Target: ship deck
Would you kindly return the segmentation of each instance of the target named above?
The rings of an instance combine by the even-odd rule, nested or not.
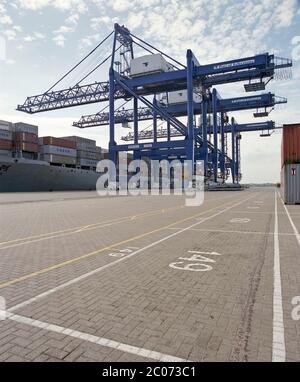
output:
[[[198,207],[186,207],[184,196],[131,196],[100,197],[94,192],[14,193],[0,195],[0,293],[2,304],[6,303],[6,312],[0,319],[0,361],[257,361],[300,361],[300,315],[299,311],[300,297],[300,206],[284,206],[277,190],[273,188],[254,188],[240,192],[206,192],[204,204]]]

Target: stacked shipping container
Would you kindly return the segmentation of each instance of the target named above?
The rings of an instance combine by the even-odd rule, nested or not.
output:
[[[39,153],[39,159],[57,165],[69,165],[73,167],[78,166],[85,168],[94,169],[97,167],[97,163],[103,158],[101,147],[96,146],[96,141],[90,139],[74,136],[59,138],[49,136],[38,138],[38,127],[36,126],[20,122],[14,124],[12,123],[0,120],[0,156],[14,157],[18,158],[37,159]]]
[[[75,144],[77,152],[77,165],[81,167],[96,168],[98,163],[101,159],[101,148],[96,145],[96,141],[89,139],[76,136],[63,137],[63,138],[71,141]]]
[[[4,121],[0,121],[0,155],[5,156],[11,157],[12,155],[13,138],[12,137],[12,124],[8,122]]]
[[[39,138],[39,145],[40,159],[46,161],[50,163],[64,165],[76,165],[76,147],[75,143],[66,139],[48,136],[46,137]]]
[[[32,159],[36,159],[38,151],[38,127],[36,126],[20,122],[14,124],[13,129],[14,133],[13,134],[13,141],[14,139],[13,149],[17,157],[24,157]]]
[[[283,199],[286,204],[300,204],[300,124],[292,124],[288,125],[283,125],[282,148],[282,158],[281,181],[281,191]]]

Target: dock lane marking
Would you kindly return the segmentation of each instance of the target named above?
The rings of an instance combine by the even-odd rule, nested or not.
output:
[[[211,229],[192,228],[190,231],[207,232],[227,233],[242,234],[250,234],[267,235],[265,234],[272,235],[273,237],[274,233],[272,232],[268,233],[260,231],[247,231],[231,230]],[[295,236],[295,234],[293,233],[278,233],[279,236]],[[171,230],[180,230],[183,228],[181,227],[172,227],[167,229]]]
[[[163,230],[168,228],[174,225],[179,224],[186,221],[209,212],[221,206],[217,206],[205,211],[203,211],[192,216],[175,222],[169,225],[165,226],[159,228],[131,238],[111,245],[84,255],[68,260],[40,270],[17,278],[0,284],[0,289],[28,279],[32,278],[41,274],[46,273],[52,270],[60,268],[73,263],[98,254],[106,250],[110,250],[132,241],[137,240],[144,237]]]
[[[289,220],[294,232],[296,238],[299,245],[300,247],[300,235],[295,225],[287,208],[283,201],[283,200],[280,194],[278,193],[280,199],[282,203]]]
[[[150,359],[157,361],[164,362],[188,362],[188,360],[170,355],[147,349],[142,348],[97,336],[86,333],[68,328],[48,323],[22,316],[10,313],[7,313],[7,319],[23,324],[40,329],[61,334],[63,336],[68,336],[89,342],[100,346],[114,349],[123,352]]]
[[[286,358],[285,340],[284,329],[283,314],[282,289],[280,263],[279,239],[278,230],[278,215],[277,194],[275,190],[275,211],[274,234],[274,276],[273,299],[273,333],[272,356],[272,362],[285,362]]]
[[[230,220],[230,223],[249,223],[250,221],[250,219],[248,218],[234,218]]]
[[[136,215],[133,216],[123,217],[100,223],[97,223],[83,226],[72,229],[69,229],[52,233],[41,234],[41,236],[32,237],[33,240],[30,240],[30,237],[26,238],[13,240],[8,242],[4,242],[0,243],[0,249],[0,250],[12,248],[25,245],[34,243],[55,238],[63,237],[79,233],[98,229],[103,228],[117,224],[121,224],[128,221],[137,219],[137,218],[153,216],[163,213],[168,210],[180,210],[181,206],[177,207],[171,207],[167,209],[161,210],[151,211]],[[2,247],[1,246],[5,244],[10,244]],[[17,241],[23,241],[21,242],[15,242]]]
[[[24,307],[40,299],[76,283],[124,261],[134,256],[139,253],[155,246],[190,229],[227,211],[234,207],[243,203],[254,197],[256,195],[251,195],[251,196],[220,211],[203,219],[202,221],[194,223],[191,225],[152,243],[142,248],[141,248],[126,256],[118,259],[96,269],[71,280],[25,301],[8,309],[9,312],[11,312]],[[43,273],[53,270],[80,260],[97,254],[106,250],[121,246],[121,245],[149,235],[152,233],[158,232],[169,228],[179,223],[193,219],[201,213],[199,213],[192,216],[173,223],[168,225],[138,236],[134,238],[131,238],[120,243],[114,244],[107,247],[65,262],[21,277],[7,282],[0,285],[0,289],[5,287],[27,279],[32,278]],[[202,214],[209,212],[203,210]],[[220,206],[213,208],[214,209],[219,208]]]
[[[185,204],[180,206],[177,206],[166,208],[145,212],[138,214],[121,217],[114,219],[96,223],[93,224],[74,227],[63,230],[54,231],[37,235],[30,236],[16,239],[3,242],[0,242],[0,249],[10,248],[8,246],[4,247],[1,247],[2,245],[16,243],[22,241],[25,242],[18,245],[23,245],[32,243],[57,237],[64,236],[75,233],[81,232],[84,230],[91,230],[101,228],[103,228],[103,225],[114,223],[123,223],[123,220],[130,220],[134,217],[135,220],[138,217],[149,216],[157,214],[167,212],[165,211],[177,210],[185,208]],[[232,199],[233,195],[218,199],[219,200]],[[66,235],[60,235],[60,234],[65,234],[66,232]],[[42,239],[40,240],[33,240],[35,239]],[[161,211],[164,210],[164,212]]]
[[[171,224],[157,229],[120,242],[111,245],[84,255],[68,260],[40,270],[17,278],[0,284],[0,289],[28,279],[32,278],[41,274],[46,273],[52,270],[57,269],[62,267],[84,259],[98,254],[106,250],[110,250],[132,241],[136,240],[168,228],[174,225],[194,218],[195,217],[199,216],[214,210],[221,206],[217,206],[212,208],[179,221],[175,222]]]

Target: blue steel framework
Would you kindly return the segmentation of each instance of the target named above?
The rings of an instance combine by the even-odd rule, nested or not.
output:
[[[232,171],[233,181],[238,180],[239,168],[239,142],[240,136],[237,130],[235,121],[231,120],[232,150],[232,155],[230,159],[225,151],[225,131],[228,131],[228,122],[225,117],[226,107],[226,100],[219,99],[216,89],[210,90],[213,86],[241,81],[248,81],[245,91],[251,91],[262,90],[273,77],[276,69],[288,68],[292,66],[292,61],[287,59],[279,59],[267,53],[254,56],[207,65],[200,65],[192,51],[188,49],[186,57],[186,67],[135,36],[126,27],[115,24],[112,54],[107,58],[111,59],[108,82],[96,82],[92,84],[82,85],[77,84],[71,88],[55,91],[51,88],[43,94],[27,98],[23,105],[18,105],[17,110],[26,112],[31,114],[46,111],[105,101],[109,101],[109,157],[113,162],[117,163],[117,153],[121,151],[133,151],[135,160],[145,156],[152,158],[175,157],[187,159],[194,163],[198,159],[204,160],[206,175],[212,173],[214,182],[218,180],[218,168],[223,175],[230,167]],[[134,43],[152,53],[154,49],[173,62],[173,71],[130,78],[130,60],[134,58]],[[118,145],[115,141],[115,125],[119,123],[115,105],[115,99],[133,99],[133,110],[131,116],[134,125],[133,144],[129,145]],[[229,101],[233,109],[236,104],[236,110],[242,110],[241,102],[245,102],[245,109],[257,102],[255,107],[267,108],[286,101],[285,99],[277,100],[271,93],[255,97],[243,97],[244,100]],[[187,105],[173,105],[174,110],[164,107],[156,100],[156,96],[162,93],[187,89]],[[142,110],[153,119],[153,141],[149,143],[139,143],[139,122]],[[158,118],[165,120],[167,124],[167,141],[158,142],[158,133],[157,122]],[[202,98],[202,102],[198,105],[194,103],[193,96],[195,88]],[[184,138],[177,140],[171,140],[171,129]],[[188,124],[184,124],[175,117],[186,114]],[[201,114],[200,128],[196,126],[194,120],[196,114]],[[212,113],[212,128],[208,122],[208,113]],[[218,134],[221,134],[221,149],[218,148]],[[212,130],[213,142],[207,139]],[[119,62],[116,58],[116,53],[120,50]],[[146,96],[154,97],[152,103]],[[139,103],[146,105],[143,109],[139,107]],[[80,64],[77,64],[68,74]],[[91,72],[107,60],[106,59]]]
[[[287,102],[286,98],[278,97],[271,93],[267,93],[265,94],[252,96],[224,99],[217,98],[217,113],[223,113],[242,110],[255,109],[273,107],[277,104],[285,103]],[[73,126],[80,128],[84,128],[109,125],[109,113],[103,111],[98,113],[84,116],[77,122],[73,122]],[[184,103],[173,105],[166,105],[161,102],[161,105],[171,116],[182,117],[187,115],[187,105]],[[115,111],[115,123],[126,123],[134,121],[134,109],[120,109]],[[153,116],[151,108],[145,107],[140,107],[138,110],[138,117],[139,121],[153,120]],[[201,103],[194,103],[194,114],[197,115],[202,113]],[[208,114],[212,113],[211,101],[208,106]],[[156,116],[161,119],[160,115]]]

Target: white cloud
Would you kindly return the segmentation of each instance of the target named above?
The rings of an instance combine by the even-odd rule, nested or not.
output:
[[[134,2],[129,0],[114,0],[110,2],[111,5],[114,10],[119,12],[123,12],[130,9],[134,7]]]
[[[76,25],[78,23],[79,19],[79,15],[77,14],[73,14],[71,15],[66,19],[66,23],[68,24],[72,24]]]
[[[8,29],[6,30],[2,32],[1,33],[8,39],[6,40],[12,41],[16,39],[17,34],[15,30],[11,29]]]
[[[62,25],[64,26],[62,26],[58,29],[53,32],[55,34],[64,34],[69,33],[74,31],[74,29],[70,27],[66,26]]]
[[[298,80],[300,80],[300,64],[297,64],[299,65],[293,67],[293,79]]]
[[[6,13],[6,7],[5,9],[4,4],[0,4],[0,14]]]
[[[47,37],[45,35],[39,32],[35,32],[31,35],[28,35],[23,38],[24,41],[27,42],[32,42],[38,40],[43,40]]]
[[[28,0],[17,0],[17,2],[21,8],[35,11],[44,9],[46,7],[53,7],[59,9],[63,11],[66,10],[70,10],[75,11],[79,13],[83,13],[87,11],[87,6],[85,1],[83,0]]]
[[[22,27],[18,25],[14,25],[13,28],[14,30],[18,32],[22,32]]]
[[[5,15],[0,16],[0,24],[11,25],[13,23],[11,17],[5,14]]]
[[[63,25],[64,26],[59,27],[57,30],[53,31],[54,36],[55,35],[52,39],[52,40],[56,45],[60,47],[64,47],[65,45],[66,40],[67,40],[65,35],[74,31],[74,28]]]
[[[90,23],[91,28],[96,31],[100,31],[103,30],[103,26],[109,27],[112,30],[115,22],[116,24],[119,20],[119,18],[117,17],[110,17],[106,15],[104,16],[91,18]]]
[[[31,42],[35,40],[34,36],[28,35],[24,37],[24,41],[29,42]]]
[[[287,27],[291,25],[295,13],[297,2],[296,0],[283,0],[280,5],[279,5],[275,11],[275,17],[278,23],[276,27],[278,28],[281,27]]]
[[[65,45],[66,38],[63,34],[59,34],[55,36],[52,39],[55,44],[61,47],[64,47]]]
[[[141,26],[143,21],[144,14],[145,13],[141,12],[138,14],[134,13],[130,13],[128,19],[128,28],[135,29]]]
[[[49,4],[51,2],[48,0],[18,0],[17,2],[20,7],[26,9],[35,10],[33,11],[39,10],[43,8]]]
[[[34,32],[34,35],[35,39],[42,40],[43,40],[47,37],[45,35],[39,32]]]
[[[296,0],[250,0],[246,2],[233,0],[216,1],[208,2],[204,0],[182,1],[178,0],[164,1],[149,0],[141,2],[137,0],[123,1],[121,7],[118,1],[112,0],[108,3],[111,9],[121,12],[125,15],[126,19],[122,18],[122,22],[132,30],[142,28],[144,38],[175,58],[185,61],[185,48],[191,48],[202,63],[225,60],[235,57],[249,55],[268,50],[268,38],[274,29],[285,28],[291,25],[296,13]],[[277,49],[276,45],[272,49]]]
[[[96,31],[100,29],[102,24],[103,23],[107,24],[110,23],[111,19],[107,16],[102,17],[92,18],[91,17],[90,24],[91,28]]]
[[[90,35],[87,36],[81,39],[80,40],[80,48],[82,48],[92,46],[96,43],[95,42],[99,41],[100,37],[100,36],[97,32],[96,34]]]

